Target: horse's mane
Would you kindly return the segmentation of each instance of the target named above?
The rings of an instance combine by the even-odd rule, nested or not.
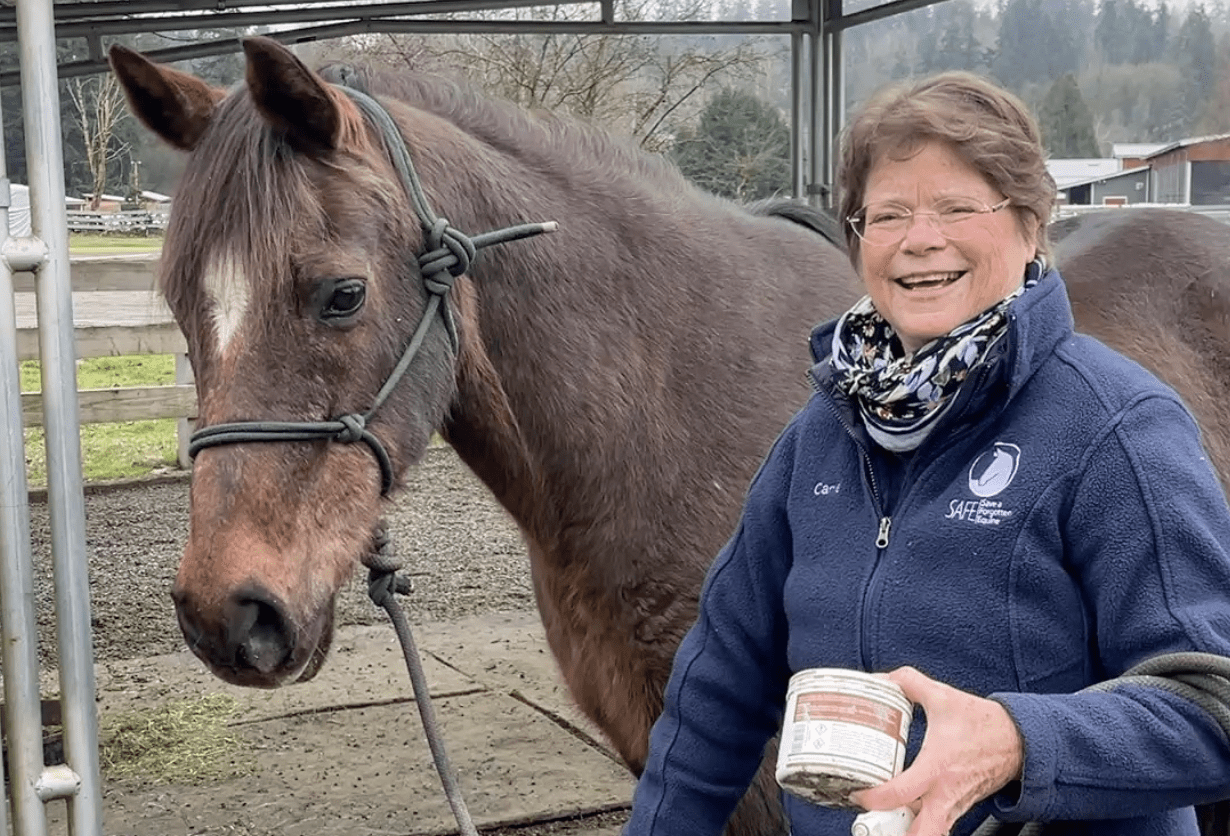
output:
[[[783,218],[819,234],[844,253],[848,252],[847,242],[843,234],[842,224],[833,213],[793,199],[783,198],[770,198],[747,205],[747,209],[754,214],[770,217]]]
[[[661,184],[667,189],[686,189],[692,187],[677,168],[661,155],[645,151],[630,137],[614,134],[579,119],[542,110],[528,110],[516,104],[486,94],[475,88],[446,77],[425,72],[393,71],[369,66],[348,63],[326,65],[317,70],[325,80],[357,89],[372,95],[387,95],[446,120],[464,132],[496,148],[534,148],[536,152],[560,165],[575,161],[597,168],[608,168]]]

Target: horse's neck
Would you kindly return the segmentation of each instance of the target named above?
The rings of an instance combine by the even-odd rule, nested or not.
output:
[[[488,487],[523,529],[533,532],[546,527],[543,517],[547,510],[540,501],[535,486],[542,482],[535,460],[520,430],[516,415],[486,350],[467,333],[463,332],[462,352],[458,362],[456,403],[446,417],[441,433],[462,459]]]
[[[458,363],[456,400],[441,433],[525,531],[543,545],[554,541],[565,519],[574,519],[589,512],[580,484],[594,476],[609,451],[609,440],[594,437],[589,444],[579,443],[576,435],[565,430],[570,417],[594,408],[583,381],[572,380],[572,385],[561,385],[564,380],[584,372],[533,357],[535,351],[554,351],[543,339],[524,338],[524,333],[534,333],[535,326],[512,316],[512,327],[500,325],[499,350],[479,340],[468,285],[458,305],[464,328],[462,353]],[[513,366],[540,363],[549,371],[540,375],[517,374]],[[523,326],[522,340],[507,335],[517,331]],[[611,484],[612,491],[620,492],[620,485]]]
[[[561,232],[485,250],[457,300],[465,345],[459,362],[457,398],[442,433],[517,522],[542,545],[564,532],[592,531],[633,551],[662,533],[660,508],[669,504],[677,516],[696,515],[715,527],[726,523],[725,508],[692,496],[684,487],[699,480],[739,493],[760,445],[790,415],[779,394],[762,392],[766,380],[777,386],[794,364],[772,346],[754,353],[757,373],[739,387],[737,408],[721,413],[708,371],[713,365],[746,366],[741,343],[755,334],[725,333],[719,341],[704,337],[727,324],[728,310],[751,310],[763,304],[748,289],[748,276],[763,267],[765,229],[716,200],[689,189],[677,174],[612,143],[608,157],[594,161],[604,149],[583,144],[547,161],[543,148],[520,149],[516,136],[488,143],[463,134],[447,142],[424,139],[421,176],[438,210],[472,233],[529,221],[559,221]],[[793,342],[808,328],[803,311],[814,310],[815,278],[799,275],[785,287],[765,286],[777,311],[790,311],[788,324],[775,313],[748,322],[787,332]],[[787,248],[783,257],[809,274],[815,251],[782,230],[773,246]],[[742,450],[750,444],[742,438],[752,438],[750,454],[705,457],[702,439]],[[445,149],[455,155],[474,153],[472,160],[440,160]],[[420,123],[421,129],[448,130],[435,120]],[[693,519],[678,529],[702,527]]]

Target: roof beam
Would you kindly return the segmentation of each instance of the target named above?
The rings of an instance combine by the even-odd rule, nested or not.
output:
[[[133,33],[259,27],[297,23],[333,22],[267,33],[269,37],[291,44],[368,33],[427,34],[465,33],[481,34],[778,35],[817,32],[815,16],[822,16],[820,31],[836,32],[935,4],[943,0],[894,0],[848,15],[843,13],[844,0],[795,3],[797,19],[789,21],[648,21],[622,22],[614,19],[613,0],[418,0],[414,2],[306,2],[302,0],[214,0],[100,0],[96,2],[55,2],[57,37],[87,37],[91,58],[58,66],[61,79],[108,71],[106,58],[95,52],[101,45],[101,36]],[[424,20],[419,16],[467,13],[531,7],[596,4],[597,18],[585,21],[497,20]],[[146,52],[155,61],[172,62],[240,51],[239,40],[227,37]],[[15,9],[0,5],[0,43],[17,39]],[[19,69],[0,70],[0,87],[18,83]],[[190,14],[170,14],[172,10]]]
[[[297,4],[296,8],[253,11],[216,11],[185,15],[171,15],[149,12],[142,15],[127,14],[58,16],[55,31],[58,38],[83,37],[91,35],[118,35],[142,32],[157,32],[254,27],[332,21],[361,20],[389,17],[450,14],[545,6],[591,4],[594,0],[470,0],[419,0],[415,2],[364,4]],[[0,42],[17,40],[16,21],[0,16]]]
[[[824,25],[831,31],[839,31],[933,5],[944,0],[895,0],[847,15],[841,11],[844,0],[835,0],[836,10],[826,8]]]
[[[620,22],[609,24],[598,21],[532,21],[373,19],[344,22],[322,26],[270,32],[266,36],[287,44],[331,39],[376,32],[396,34],[500,33],[513,34],[612,34],[645,35],[735,34],[784,35],[807,29],[805,23],[785,21],[704,22],[700,21]],[[236,38],[220,38],[187,45],[147,51],[145,55],[157,62],[167,63],[241,51],[240,41]],[[97,60],[90,59],[60,64],[57,69],[60,78],[80,77],[109,71],[109,65],[105,58]],[[19,83],[19,69],[0,71],[0,88]]]

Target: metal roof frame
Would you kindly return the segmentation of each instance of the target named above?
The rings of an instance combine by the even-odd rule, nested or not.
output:
[[[105,0],[63,0],[53,3],[57,38],[84,38],[90,46],[90,58],[58,66],[60,78],[104,72],[107,68],[103,37],[148,32],[278,26],[293,26],[267,35],[289,44],[367,33],[434,34],[451,32],[681,35],[688,34],[752,34],[775,35],[838,33],[858,25],[934,4],[943,0],[896,0],[846,15],[842,0],[793,0],[791,20],[772,21],[698,20],[619,21],[613,0],[372,0],[362,3],[327,0],[308,2],[301,0]],[[556,6],[597,6],[598,16],[588,21],[441,19],[442,15]],[[228,38],[148,52],[154,60],[169,62],[237,51],[238,45]],[[0,43],[17,40],[16,11],[10,5],[0,5]],[[0,68],[0,87],[16,83],[16,68]]]

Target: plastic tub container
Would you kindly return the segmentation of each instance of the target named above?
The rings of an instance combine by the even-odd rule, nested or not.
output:
[[[849,799],[850,793],[884,783],[902,770],[913,707],[899,687],[884,677],[845,669],[818,668],[799,671],[790,678],[785,714],[776,767],[776,780],[786,791],[812,802],[825,806],[858,809]]]

